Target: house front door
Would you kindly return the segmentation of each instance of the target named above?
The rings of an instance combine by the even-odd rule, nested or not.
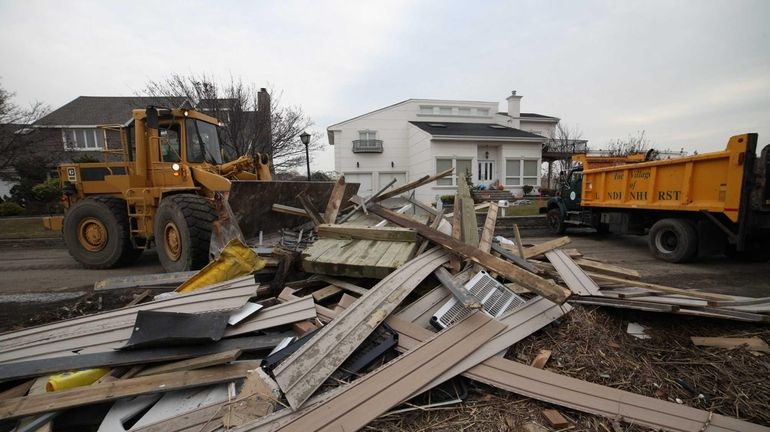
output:
[[[478,183],[481,184],[488,185],[495,181],[495,162],[492,160],[479,160],[478,165]]]

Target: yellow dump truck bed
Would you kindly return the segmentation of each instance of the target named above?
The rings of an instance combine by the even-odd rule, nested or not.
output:
[[[582,205],[586,207],[684,211],[722,213],[733,222],[738,222],[743,189],[744,165],[749,140],[747,134],[731,137],[724,151],[709,153],[669,160],[655,161],[593,169],[587,169],[583,171]]]

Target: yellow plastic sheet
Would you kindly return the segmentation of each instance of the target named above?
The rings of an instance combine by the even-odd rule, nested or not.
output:
[[[174,291],[184,293],[193,291],[213,284],[229,280],[261,270],[265,267],[266,261],[261,258],[250,248],[244,245],[241,241],[234,239],[227,244],[217,259],[211,262]]]

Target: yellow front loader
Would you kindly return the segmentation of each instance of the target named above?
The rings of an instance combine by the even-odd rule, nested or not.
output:
[[[132,111],[132,121],[126,126],[104,127],[120,131],[121,149],[105,150],[106,162],[62,164],[59,169],[65,215],[49,218],[43,223],[54,229],[61,227],[66,245],[71,255],[86,268],[109,268],[131,263],[147,248],[155,246],[162,266],[168,272],[198,269],[209,263],[209,246],[213,224],[219,217],[215,207],[215,196],[227,198],[233,181],[262,180],[254,183],[257,188],[269,187],[271,177],[267,155],[259,155],[256,161],[246,156],[224,164],[217,131],[218,120],[194,110],[149,107]]]

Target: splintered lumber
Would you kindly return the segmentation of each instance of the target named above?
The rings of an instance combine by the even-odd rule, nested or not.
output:
[[[261,369],[257,369],[249,372],[239,393],[236,400],[226,407],[223,419],[224,425],[228,428],[239,426],[272,413],[281,397],[281,393],[277,384]]]
[[[586,272],[591,278],[622,283],[627,285],[631,284],[636,287],[646,288],[651,290],[669,294],[675,294],[708,300],[723,301],[727,300],[728,302],[735,299],[731,296],[712,293],[708,293],[692,290],[683,289],[665,286],[639,281],[630,282],[625,279],[593,272]]]
[[[330,224],[334,224],[339,213],[344,194],[346,189],[344,176],[340,176],[335,183],[329,198],[323,218],[325,223]]]
[[[519,254],[520,257],[524,257],[525,255],[524,249],[519,229],[517,224],[513,224],[513,228],[516,244]]]
[[[600,289],[598,285],[569,257],[560,250],[556,249],[545,253],[546,258],[550,261],[564,282],[574,294],[584,296],[601,296]]]
[[[373,227],[350,225],[321,224],[317,226],[317,235],[322,238],[343,239],[357,239],[408,242],[417,242],[417,233],[413,230],[404,228],[390,227]]]
[[[452,238],[459,240],[461,239],[462,235],[461,216],[459,199],[455,195],[455,199],[453,203],[452,224],[452,230],[451,234]],[[454,272],[459,272],[462,264],[459,255],[453,254],[450,259],[450,266]]]
[[[273,204],[272,210],[276,212],[287,214],[295,216],[300,216],[310,218],[310,216],[307,211],[303,209],[285,205],[277,204]]]
[[[744,346],[751,351],[770,353],[770,347],[765,341],[758,337],[744,338],[722,337],[691,337],[693,344],[697,346],[705,346],[732,349]]]
[[[326,282],[339,288],[356,294],[360,296],[365,294],[368,290],[353,284],[330,276],[324,275],[317,275],[317,278],[322,281]]]
[[[370,211],[401,226],[414,229],[422,236],[444,247],[450,251],[456,253],[497,273],[509,280],[518,282],[540,295],[558,304],[564,303],[569,295],[570,291],[525,270],[520,269],[516,265],[481,251],[477,247],[470,246],[408,218],[397,214],[378,205],[373,205]]]
[[[175,372],[157,375],[113,381],[84,387],[80,387],[44,394],[28,396],[0,401],[0,419],[8,419],[71,408],[95,403],[99,403],[148,393],[165,392],[226,382],[245,377],[248,370],[258,368],[260,362],[244,362],[230,365],[208,368],[199,370]]]
[[[532,362],[530,366],[540,369],[543,369],[545,365],[549,359],[552,353],[552,350],[541,350]]]
[[[567,244],[571,241],[569,237],[565,236],[559,238],[547,241],[524,249],[524,258],[528,259],[537,257],[548,251],[558,248]],[[502,247],[516,254],[519,254],[517,246],[511,245],[502,245]]]
[[[373,198],[372,201],[377,202],[381,201],[385,199],[395,197],[403,193],[432,182],[440,178],[446,177],[452,173],[453,168],[451,168],[432,176],[425,176],[415,181],[408,183],[389,192]]]
[[[477,312],[446,330],[415,346],[412,350],[373,372],[362,377],[326,398],[322,403],[316,404],[284,417],[277,422],[270,418],[263,418],[260,425],[279,431],[357,431],[392,407],[397,405],[419,389],[425,386],[500,332],[505,326],[482,313]],[[257,425],[242,430],[265,430]]]
[[[580,258],[573,261],[585,270],[593,271],[594,272],[622,278],[632,280],[639,280],[641,277],[638,271],[615,265],[600,262],[583,258]],[[566,251],[563,251],[566,255]]]
[[[423,279],[448,260],[448,254],[440,248],[434,248],[411,260],[383,279],[356,302],[354,307],[347,308],[328,324],[315,333],[310,340],[275,368],[274,375],[292,408],[297,409],[314,393],[368,336]]]
[[[26,395],[32,387],[36,380],[37,379],[29,379],[0,393],[0,400],[18,397]]]
[[[443,208],[436,213],[430,227],[438,230],[442,222],[446,223],[443,218]],[[429,242],[427,239],[423,239],[415,255],[419,255],[423,253],[429,244]]]
[[[140,287],[145,288],[160,285],[178,285],[184,282],[197,273],[199,271],[190,271],[186,272],[180,272],[139,275],[113,277],[97,281],[94,285],[94,291],[115,289]]]
[[[479,248],[481,251],[489,253],[491,249],[498,213],[499,207],[497,203],[491,203],[489,207],[487,215],[482,232],[481,238],[479,242]]]
[[[630,424],[639,424],[655,429],[671,430],[676,432],[709,431],[732,432],[769,432],[769,428],[733,418],[650,397],[640,395],[610,387],[584,381],[522,364],[493,355],[465,371],[462,376],[514,393],[567,408],[614,419],[619,418]],[[400,325],[397,329],[399,333],[398,348],[403,351],[408,350],[432,336],[432,332],[415,324],[406,323],[402,319]],[[396,328],[389,319],[389,326]]]
[[[443,286],[447,288],[464,307],[471,309],[480,309],[482,305],[477,298],[470,293],[463,285],[455,282],[451,274],[441,266],[434,271],[434,275],[439,279]]]
[[[325,222],[323,218],[307,196],[304,192],[297,195],[297,199],[303,207],[305,211],[310,218],[316,226]]]
[[[462,239],[465,244],[476,246],[479,244],[479,238],[476,214],[474,208],[474,202],[470,194],[467,183],[463,178],[458,181],[458,193],[455,199],[460,201],[461,220],[462,228]]]

